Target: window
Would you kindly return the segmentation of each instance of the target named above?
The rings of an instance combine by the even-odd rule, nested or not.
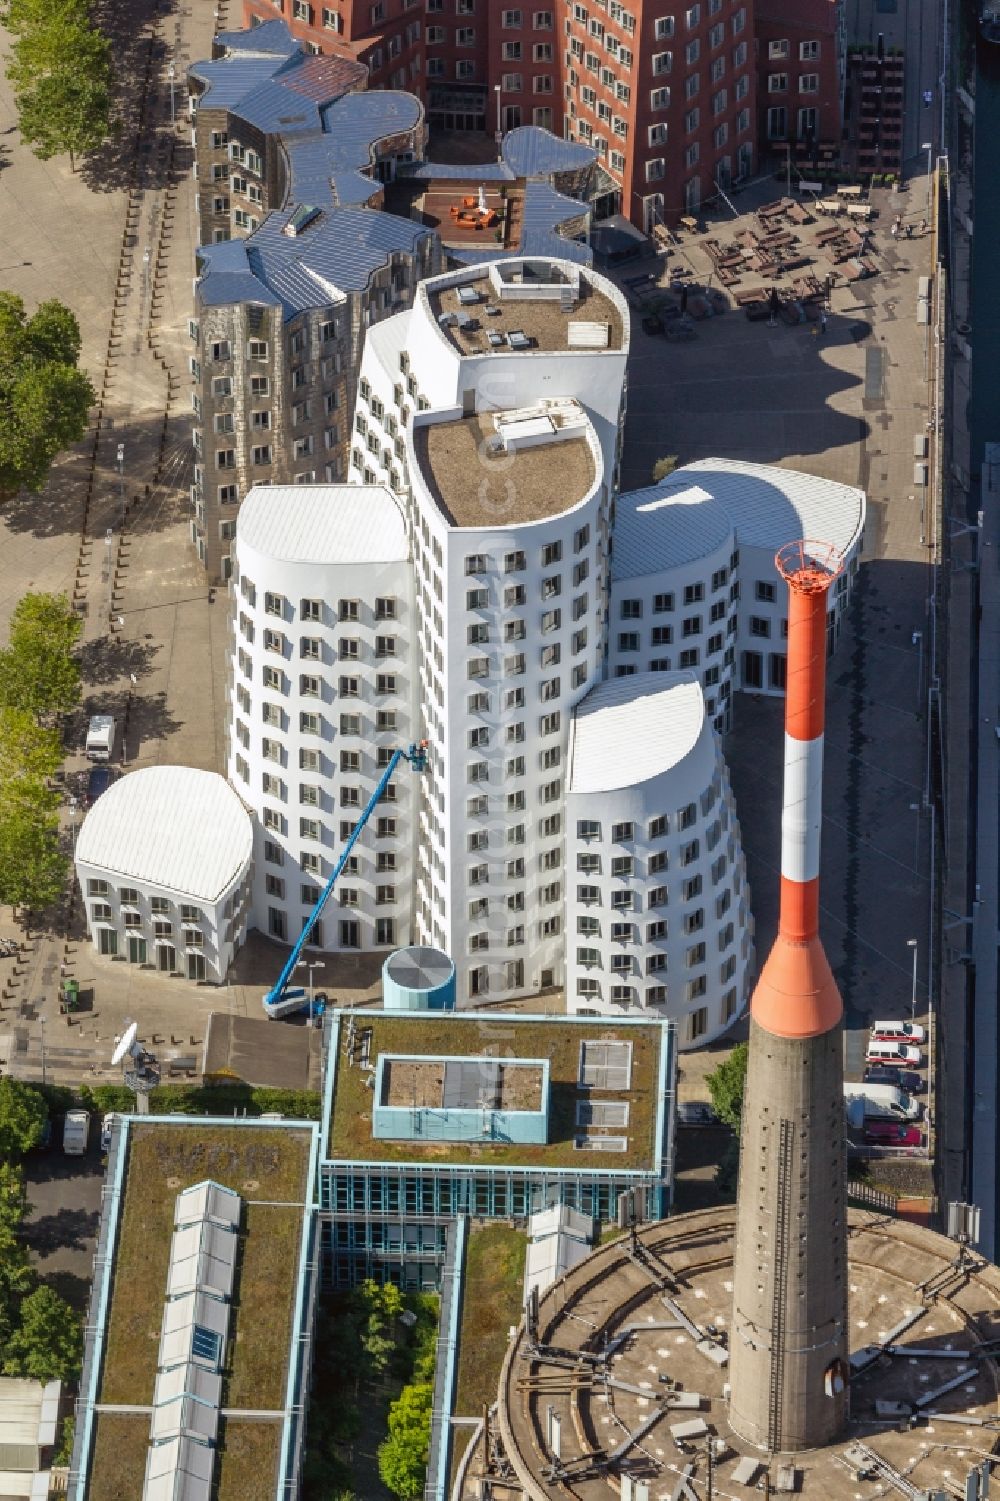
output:
[[[817,93],[819,90],[819,75],[814,73],[800,75],[798,81],[798,88],[800,93]]]
[[[248,357],[252,360],[266,360],[268,357],[268,345],[266,341],[258,340],[250,340],[248,344]]]
[[[817,40],[808,40],[800,42],[799,47],[799,58],[802,61],[813,60],[818,60],[820,53],[820,42]]]
[[[768,81],[767,85],[769,93],[780,92],[787,90],[787,74],[783,73],[772,73],[768,75]]]
[[[787,58],[789,55],[789,42],[787,39],[769,40],[768,47],[768,59],[771,60]]]

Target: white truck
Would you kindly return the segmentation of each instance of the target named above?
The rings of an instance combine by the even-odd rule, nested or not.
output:
[[[85,745],[85,754],[89,760],[97,762],[107,762],[111,760],[114,748],[116,725],[112,715],[94,715],[89,721]]]
[[[72,1110],[66,1113],[63,1136],[63,1150],[66,1155],[81,1156],[85,1154],[88,1145],[90,1116],[86,1110]]]
[[[844,1098],[849,1120],[853,1125],[855,1116],[860,1116],[859,1124],[865,1119],[877,1118],[915,1121],[922,1118],[924,1111],[923,1104],[895,1085],[865,1082],[861,1083],[845,1083],[843,1087]]]

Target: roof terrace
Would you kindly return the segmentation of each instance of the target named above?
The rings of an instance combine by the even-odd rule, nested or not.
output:
[[[522,333],[527,342],[519,352],[583,350],[620,352],[626,345],[626,328],[621,310],[579,266],[567,267],[542,258],[502,261],[451,286],[427,288],[429,306],[444,334],[461,354],[501,353],[511,348],[507,341],[511,331]],[[594,343],[581,342],[581,326],[593,330]],[[605,342],[597,342],[597,329],[607,327]]]
[[[418,467],[432,496],[447,521],[456,527],[497,526],[530,523],[570,510],[585,498],[595,483],[596,465],[589,437],[590,423],[576,402],[561,402],[550,406],[474,416],[456,420],[420,423],[412,433]]]
[[[368,1162],[429,1162],[438,1164],[643,1170],[655,1164],[661,1052],[669,1043],[665,1028],[656,1023],[612,1023],[555,1017],[434,1014],[340,1013],[331,1022],[328,1160]],[[547,1140],[515,1142],[496,1135],[460,1140],[443,1139],[431,1133],[396,1140],[374,1139],[373,1116],[388,1092],[409,1111],[417,1089],[430,1106],[439,1106],[453,1077],[455,1099],[495,1109],[498,1089],[510,1112],[544,1107],[544,1059],[548,1064]],[[465,1066],[449,1071],[449,1058]]]

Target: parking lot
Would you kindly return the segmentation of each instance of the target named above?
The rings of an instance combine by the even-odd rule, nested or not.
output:
[[[54,1122],[52,1142],[47,1152],[33,1152],[25,1161],[26,1190],[30,1208],[24,1223],[24,1235],[33,1265],[51,1286],[81,1311],[86,1305],[92,1274],[104,1179],[104,1161],[99,1149],[99,1121],[92,1118],[88,1151],[84,1157],[66,1157],[61,1149],[60,1122]]]

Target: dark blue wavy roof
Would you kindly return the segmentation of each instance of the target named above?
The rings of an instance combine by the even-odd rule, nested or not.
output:
[[[393,252],[413,252],[432,232],[411,220],[370,209],[337,206],[326,210],[297,237],[289,237],[282,232],[292,214],[286,210],[270,214],[250,237],[199,248],[201,272],[197,290],[203,305],[221,305],[236,302],[282,306],[286,320],[302,311],[334,302],[338,293],[363,290]]]
[[[584,169],[596,162],[596,154],[592,148],[581,144],[567,141],[541,127],[524,126],[513,129],[504,137],[501,148],[504,160],[516,176],[525,178],[546,177],[561,172]]]

